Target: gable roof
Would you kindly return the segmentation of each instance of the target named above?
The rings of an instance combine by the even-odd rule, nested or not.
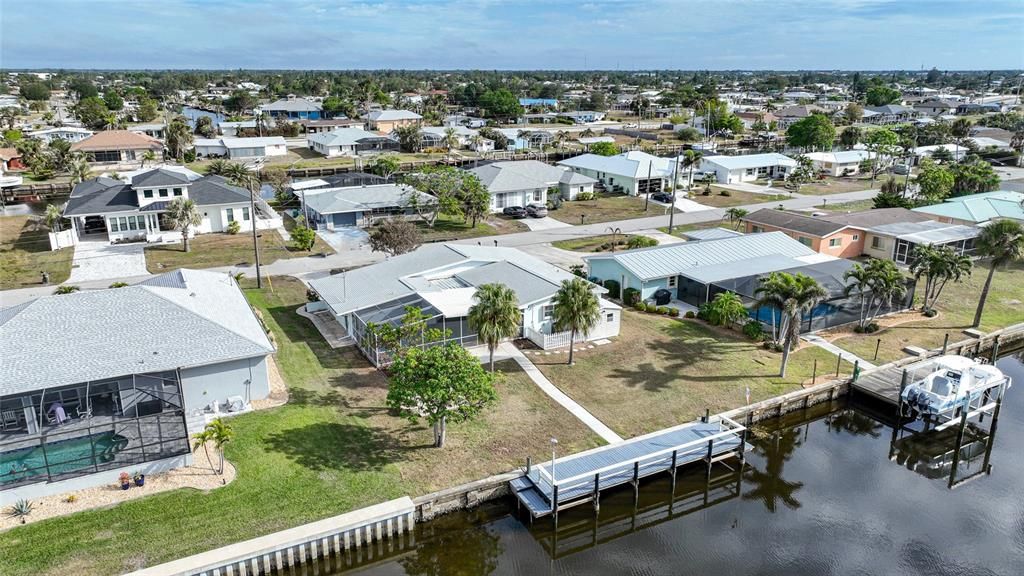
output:
[[[183,269],[167,273],[133,286],[42,297],[9,309],[0,310],[0,396],[144,372],[168,370],[261,356],[274,352],[273,347],[234,280],[228,274]]]
[[[504,161],[491,163],[468,170],[479,178],[481,182],[491,194],[530,189],[545,188],[557,185],[566,172],[572,172],[563,167],[557,167],[535,160],[523,160],[521,161]]]
[[[291,99],[280,99],[272,103],[261,106],[260,108],[265,111],[283,111],[287,112],[316,111],[321,111],[323,107],[319,104],[302,98],[293,98]]]
[[[703,157],[702,161],[717,165],[729,170],[756,168],[764,166],[785,166],[794,167],[797,165],[797,161],[787,156],[777,153],[765,153],[763,154],[753,154],[734,156],[728,156],[720,155]]]
[[[413,112],[405,110],[397,110],[391,109],[389,110],[379,110],[371,112],[367,115],[368,120],[376,122],[381,121],[414,120],[422,119],[422,116]]]
[[[822,256],[780,231],[757,234],[751,234],[715,240],[681,243],[600,255],[585,256],[584,260],[612,259],[643,281],[679,275],[697,274],[700,268],[745,262],[746,266],[734,266],[735,273],[746,274],[753,262],[769,257],[776,258],[773,265],[792,267],[822,259]],[[720,276],[721,269],[715,273]]]
[[[827,216],[815,217],[820,219],[839,224],[866,229],[875,226],[888,224],[925,221],[930,219],[929,217],[905,208],[895,207],[893,208],[872,209],[856,212],[831,214]]]
[[[407,205],[410,195],[418,196],[421,202],[433,202],[434,197],[402,184],[394,184],[386,183],[377,185],[340,187],[341,188],[316,188],[307,190],[304,195],[305,204],[320,214],[326,214],[367,211],[377,208],[387,208]]]
[[[71,150],[78,151],[137,150],[163,150],[163,144],[158,140],[147,135],[124,130],[110,130],[98,132],[91,136],[71,145]]]
[[[947,198],[945,202],[928,206],[914,208],[913,211],[938,216],[947,217],[970,222],[982,223],[1001,218],[1024,221],[1024,193],[1008,191],[997,191],[952,198]]]
[[[170,186],[188,184],[190,180],[187,175],[174,171],[161,168],[157,168],[133,176],[130,181],[133,187]]]
[[[560,161],[556,164],[573,168],[584,169],[632,178],[639,178],[646,179],[649,167],[651,178],[669,176],[671,160],[651,155],[641,151],[631,151],[613,156],[604,156],[593,154],[586,154]]]
[[[66,216],[80,216],[120,212],[139,211],[138,194],[132,186],[119,180],[103,177],[80,182],[72,191],[71,196],[62,213]],[[222,176],[211,175],[189,182],[188,197],[198,205],[216,205],[249,202],[249,192],[242,188],[233,185]],[[148,211],[161,209],[166,206],[151,206]]]
[[[328,132],[323,132],[311,135],[307,137],[308,141],[320,144],[324,146],[353,146],[364,140],[374,139],[376,140],[389,138],[376,133],[353,127],[347,127],[343,128],[338,128]]]

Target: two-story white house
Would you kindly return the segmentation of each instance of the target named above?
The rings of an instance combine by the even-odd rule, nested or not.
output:
[[[570,333],[557,331],[554,326],[552,301],[563,281],[575,278],[572,274],[516,249],[452,244],[429,244],[409,253],[394,257],[382,262],[311,281],[310,286],[319,299],[306,305],[306,311],[337,321],[372,363],[378,366],[389,363],[388,352],[366,327],[371,324],[400,325],[408,307],[418,308],[426,317],[426,328],[443,330],[446,339],[468,347],[481,344],[475,328],[467,319],[477,288],[483,284],[500,283],[515,291],[522,320],[518,336],[527,338],[545,350],[569,345]],[[601,297],[607,290],[599,285],[591,284],[600,306],[600,321],[590,333],[577,335],[576,341],[585,341],[618,336],[622,307]]]
[[[191,235],[204,233],[228,231],[231,222],[238,222],[240,231],[251,230],[255,221],[257,228],[275,227],[280,221],[262,200],[257,201],[257,214],[251,214],[250,194],[247,190],[233,185],[221,176],[201,176],[182,167],[160,167],[135,173],[122,179],[100,177],[84,181],[75,186],[63,213],[72,223],[74,240],[104,236],[112,243],[136,241],[157,242],[181,241],[181,233],[167,225],[162,216],[172,201],[179,198],[194,200],[202,216],[202,223],[191,231]]]
[[[45,129],[29,132],[27,136],[49,143],[54,140],[61,139],[73,143],[83,140],[93,136],[94,132],[87,129],[69,126],[64,126]]]

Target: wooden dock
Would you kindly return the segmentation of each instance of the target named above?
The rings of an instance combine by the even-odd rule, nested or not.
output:
[[[529,468],[526,476],[510,481],[510,487],[521,505],[526,507],[533,518],[552,515],[557,519],[558,510],[589,502],[599,507],[600,491],[631,483],[637,496],[640,479],[659,473],[670,472],[674,482],[676,470],[681,466],[702,461],[706,464],[709,476],[713,463],[735,457],[744,458],[746,427],[724,417],[714,417],[704,421],[697,421],[565,457]]]
[[[887,365],[871,371],[867,371],[860,375],[852,384],[855,390],[880,400],[894,405],[898,404],[904,372],[906,372],[906,385],[929,373],[934,363],[933,359],[929,358],[905,365]]]

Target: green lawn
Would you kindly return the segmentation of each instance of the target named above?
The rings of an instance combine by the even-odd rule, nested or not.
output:
[[[148,272],[157,273],[183,267],[194,268],[204,268],[253,264],[255,260],[251,232],[241,232],[234,235],[219,233],[198,235],[190,241],[190,251],[186,253],[180,243],[147,246],[144,250]],[[320,253],[331,254],[335,251],[320,238],[316,238],[312,251],[301,251],[285,241],[276,230],[260,230],[258,234],[261,264],[269,264],[279,259],[305,257]]]
[[[577,354],[575,366],[566,366],[564,354],[549,360],[545,357],[531,357],[552,382],[619,434],[633,436],[693,420],[707,408],[713,413],[745,405],[745,388],[750,387],[752,401],[764,400],[795,389],[811,378],[814,359],[818,360],[818,378],[830,371],[835,375],[836,357],[819,348],[807,345],[792,355],[786,379],[777,377],[782,354],[767,351],[737,332],[713,328],[695,320],[681,320],[624,310],[620,335],[609,344]],[[849,373],[853,367],[844,361],[841,372]]]
[[[800,186],[799,194],[810,195],[827,195],[871,189],[872,185],[870,176],[858,176],[853,177],[839,178],[834,178],[830,177]],[[877,177],[873,187],[878,187],[882,184]]]
[[[565,223],[574,225],[607,222],[667,214],[667,207],[650,202],[648,209],[645,211],[645,199],[641,197],[635,197],[622,194],[599,194],[594,200],[576,201],[566,201],[562,203],[559,209],[550,211],[549,215],[553,218]]]
[[[703,188],[695,188],[691,200],[704,205],[720,208],[726,208],[736,206],[773,202],[790,199],[790,194],[759,194],[735,190],[728,190],[712,185],[710,194],[705,196]],[[728,193],[728,196],[722,195],[723,191]]]
[[[905,346],[912,345],[927,349],[941,347],[946,333],[950,333],[950,341],[954,342],[968,338],[962,331],[971,327],[979,295],[988,271],[987,263],[975,264],[971,278],[958,285],[951,284],[946,286],[938,302],[939,315],[932,318],[925,317],[884,329],[876,333],[863,335],[852,333],[849,328],[834,331],[827,336],[838,337],[832,341],[837,345],[869,360],[873,358],[877,339],[882,339],[879,351],[878,363],[893,361],[907,356],[902,350]],[[980,329],[990,331],[1024,321],[1024,263],[1018,263],[1005,269],[997,270],[985,308]]]
[[[857,212],[874,209],[874,201],[870,199],[839,203],[828,203],[815,207],[816,210],[835,212]]]
[[[227,486],[206,493],[184,488],[107,508],[41,521],[0,533],[0,572],[5,576],[45,574],[113,574],[155,564],[315,520],[407,494],[415,496],[523,465],[528,455],[540,460],[548,454],[548,438],[555,432],[567,452],[598,446],[601,440],[541,392],[514,364],[500,366],[508,371],[498,386],[500,402],[476,422],[450,426],[448,445],[443,449],[432,448],[430,428],[392,416],[384,405],[387,380],[352,349],[330,350],[309,322],[293,313],[305,299],[305,287],[295,279],[277,277],[272,280],[273,290],[246,290],[251,302],[261,310],[279,348],[277,360],[291,392],[288,405],[230,419],[237,438],[227,447],[227,457],[236,467],[237,479]]]
[[[581,252],[598,252],[603,251],[605,246],[614,240],[623,243],[617,246],[615,250],[624,250],[628,248],[624,243],[636,235],[626,235],[620,234],[614,235],[609,234],[594,236],[567,239],[553,242],[552,246],[565,250]]]
[[[57,284],[66,281],[70,274],[74,250],[73,246],[56,251],[51,251],[48,236],[48,230],[37,216],[8,216],[0,218],[0,289],[12,289],[39,285],[41,281],[41,272],[45,271],[49,273],[51,284]]]
[[[472,222],[465,222],[461,219],[444,215],[439,215],[432,228],[421,222],[417,223],[422,233],[422,242],[439,242],[521,232],[529,230],[527,226],[521,222],[497,215],[493,215],[485,220],[478,221],[476,226],[472,227]]]

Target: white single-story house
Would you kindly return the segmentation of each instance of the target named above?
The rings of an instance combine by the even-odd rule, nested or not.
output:
[[[776,153],[765,153],[736,156],[707,156],[702,158],[700,168],[701,172],[714,172],[719,183],[730,184],[754,181],[760,179],[784,179],[798,165],[795,159]]]
[[[133,126],[129,126],[127,130],[134,133],[141,134],[157,139],[162,140],[165,138],[166,132],[166,124],[162,123],[150,123],[148,124],[138,124]]]
[[[956,161],[960,161],[970,153],[970,149],[964,146],[959,146],[954,143],[949,144],[945,144],[921,146],[914,148],[914,155],[916,159],[933,156],[939,149],[945,149],[949,154],[950,158]]]
[[[803,155],[811,160],[815,170],[834,177],[855,175],[859,173],[861,162],[869,158],[873,157],[873,153],[865,150],[850,150],[846,151],[826,152],[810,152]]]
[[[418,308],[427,316],[427,328],[436,328],[447,332],[446,339],[467,347],[480,344],[475,328],[468,323],[467,316],[478,286],[491,283],[505,284],[515,292],[522,317],[519,335],[546,349],[568,346],[570,342],[569,333],[554,330],[552,300],[563,282],[575,278],[572,274],[516,249],[455,244],[427,244],[412,252],[394,257],[382,262],[310,281],[310,287],[319,299],[306,305],[307,312],[333,317],[375,366],[389,364],[388,350],[367,331],[367,324],[399,324],[408,307]],[[600,320],[590,333],[577,335],[577,342],[613,337],[619,334],[621,307],[600,297],[607,292],[602,286],[591,284],[600,306]]]
[[[464,126],[430,126],[421,128],[422,138],[422,145],[425,147],[438,147],[447,148],[447,144],[445,141],[447,137],[447,130],[451,129],[455,131],[455,135],[457,142],[456,148],[469,148],[473,138],[477,133],[477,131]]]
[[[634,196],[662,191],[666,179],[671,178],[672,160],[651,155],[641,151],[632,151],[612,156],[604,156],[593,154],[586,154],[560,161],[556,164],[570,168],[573,171],[596,180],[609,190],[622,192]]]
[[[385,136],[359,128],[349,127],[347,128],[338,128],[329,132],[312,133],[307,136],[307,143],[310,149],[327,157],[348,156],[353,156],[363,153],[373,153],[385,151],[396,151],[400,148],[398,141],[390,136]]]
[[[597,122],[602,120],[606,117],[606,113],[597,111],[573,111],[558,113],[558,116],[571,119],[576,124],[583,124]]]
[[[549,189],[557,188],[564,199],[574,199],[579,192],[593,191],[594,179],[559,166],[554,166],[535,160],[522,161],[503,161],[490,163],[468,170],[476,175],[491,194],[491,212],[500,212],[507,207],[547,203]]]
[[[234,279],[229,274],[180,269],[125,287],[47,296],[0,310],[0,420],[0,505],[97,486],[115,484],[121,472],[152,474],[192,464],[191,437],[215,417],[252,410],[251,403],[269,396],[268,358],[276,350]]]
[[[195,234],[227,231],[231,222],[237,221],[242,231],[252,229],[254,215],[250,214],[250,192],[231,184],[221,176],[200,176],[192,171],[179,171],[161,167],[134,172],[123,180],[103,176],[81,182],[74,187],[62,214],[72,222],[73,240],[103,235],[113,243],[134,241],[161,242],[181,241],[181,232],[169,227],[162,217],[171,201],[178,198],[191,199],[196,203],[202,215],[202,223],[190,233]],[[256,199],[256,225],[258,229],[280,226],[280,219],[262,199]]]
[[[225,137],[209,139],[195,139],[194,144],[197,156],[202,157],[224,157],[232,159],[259,158],[270,156],[279,156],[287,154],[287,147],[285,139],[279,135],[269,137],[259,137],[237,138]]]
[[[94,132],[90,130],[76,127],[65,126],[32,131],[27,134],[29,137],[38,139],[48,143],[54,140],[59,139],[74,143],[93,136]]]
[[[374,185],[319,188],[310,188],[299,192],[304,207],[303,213],[310,222],[318,227],[322,226],[329,230],[344,226],[368,227],[381,219],[399,216],[409,218],[417,218],[417,212],[409,206],[414,196],[421,205],[436,203],[436,199],[407,185],[386,183]]]
[[[236,137],[241,130],[255,130],[257,126],[256,120],[244,120],[242,121],[227,121],[218,123],[217,127],[221,135],[227,137]]]

